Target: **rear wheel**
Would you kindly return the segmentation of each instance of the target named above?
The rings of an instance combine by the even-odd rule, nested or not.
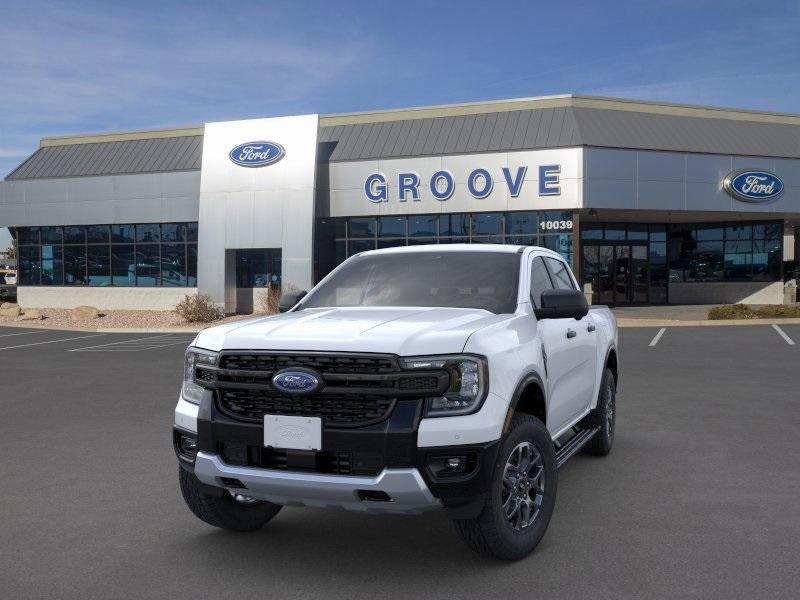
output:
[[[181,491],[186,504],[195,516],[212,526],[240,532],[253,531],[260,529],[278,513],[282,506],[241,496],[233,496],[226,490],[219,496],[209,494],[203,491],[199,481],[194,474],[179,467],[179,478]]]
[[[616,382],[612,371],[606,368],[603,375],[597,405],[592,417],[594,424],[600,426],[600,430],[585,447],[587,453],[599,456],[604,456],[609,454],[613,445],[615,429],[616,411]]]
[[[492,480],[491,488],[482,511],[478,518],[455,521],[456,530],[467,545],[477,552],[505,560],[517,560],[525,557],[537,546],[545,533],[554,509],[557,486],[557,473],[553,443],[543,423],[530,415],[517,414],[512,418],[511,428],[501,447]]]

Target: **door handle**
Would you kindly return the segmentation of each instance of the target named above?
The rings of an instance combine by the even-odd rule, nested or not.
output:
[[[576,337],[577,333],[573,330],[571,329],[567,329],[566,336],[569,339]]]
[[[587,327],[587,331],[590,332],[590,333],[595,331],[596,330],[596,326],[592,323],[589,323]]]

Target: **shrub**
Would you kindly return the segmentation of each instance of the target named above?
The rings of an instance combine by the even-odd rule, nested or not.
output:
[[[259,291],[258,300],[258,304],[261,312],[268,314],[277,314],[279,311],[279,305],[281,293],[281,289],[280,285],[270,283],[268,286]]]
[[[756,312],[759,318],[800,318],[800,305],[764,305],[757,308]]]
[[[708,316],[708,320],[750,319],[759,318],[749,305],[741,304],[734,304],[732,305],[725,305],[712,307],[709,311]]]
[[[708,320],[745,319],[770,318],[800,318],[800,305],[763,305],[757,306],[742,304],[728,305],[716,306],[710,309],[708,315]]]
[[[183,300],[176,305],[175,310],[183,319],[190,323],[197,322],[208,323],[220,319],[223,315],[222,311],[213,302],[209,296],[198,294],[186,295]]]

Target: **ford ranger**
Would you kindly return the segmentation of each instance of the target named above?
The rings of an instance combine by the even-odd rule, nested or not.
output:
[[[453,520],[459,535],[473,550],[509,561],[530,553],[543,537],[554,509],[559,467],[581,449],[595,455],[608,455],[613,443],[619,370],[616,321],[607,307],[589,307],[569,267],[557,253],[539,247],[457,244],[395,248],[359,253],[342,263],[309,292],[285,293],[281,300],[281,314],[228,323],[201,331],[186,352],[183,384],[175,413],[173,437],[183,497],[192,513],[210,525],[240,531],[258,530],[285,506],[333,507],[375,513],[415,513],[442,508]]]

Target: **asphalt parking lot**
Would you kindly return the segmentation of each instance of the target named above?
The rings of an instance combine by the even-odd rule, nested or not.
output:
[[[558,505],[547,535],[532,557],[510,565],[476,557],[459,541],[444,515],[378,517],[310,509],[286,509],[260,533],[236,534],[216,530],[195,519],[182,504],[170,436],[173,409],[179,386],[183,350],[192,334],[105,334],[0,328],[0,591],[3,598],[334,598],[723,598],[797,598],[800,593],[800,462],[800,392],[800,325],[768,326],[721,327],[630,328],[621,330],[622,387],[615,449],[608,458],[575,457],[560,473]]]

